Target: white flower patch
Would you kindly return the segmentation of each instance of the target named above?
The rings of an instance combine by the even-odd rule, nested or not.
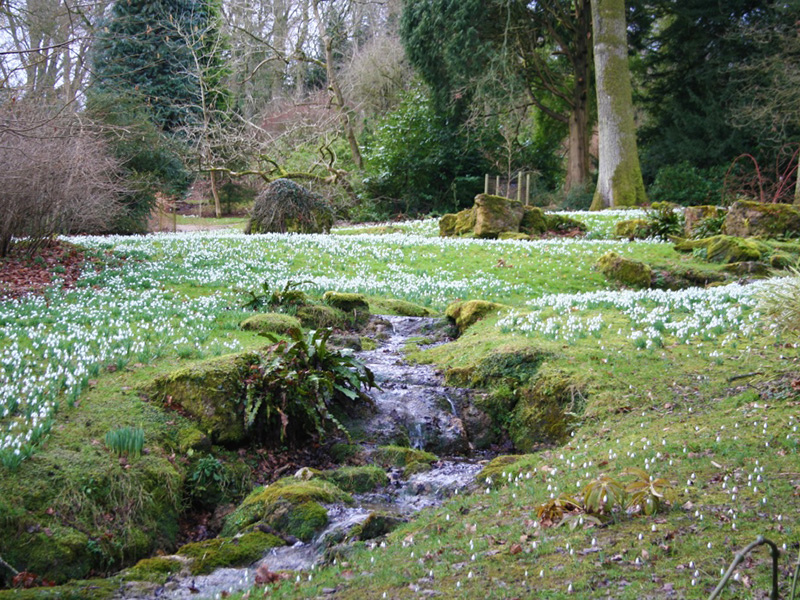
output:
[[[679,291],[653,290],[634,291],[630,290],[589,292],[589,293],[545,295],[526,302],[533,309],[528,313],[517,312],[499,321],[497,326],[506,331],[542,336],[569,342],[592,335],[602,339],[602,332],[607,330],[627,337],[640,349],[663,345],[666,336],[674,343],[697,344],[712,340],[723,346],[752,335],[763,326],[756,308],[758,294],[768,286],[777,284],[780,279],[743,286],[737,283],[711,288],[691,288]]]

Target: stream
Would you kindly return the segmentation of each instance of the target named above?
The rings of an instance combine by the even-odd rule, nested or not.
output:
[[[261,559],[248,568],[223,568],[203,576],[174,576],[161,587],[137,592],[132,588],[123,593],[122,598],[217,599],[228,593],[253,587],[259,567],[272,571],[297,571],[297,578],[313,576],[313,570],[321,564],[324,551],[375,511],[384,512],[406,518],[425,508],[437,505],[471,485],[484,462],[472,456],[471,446],[458,410],[467,400],[467,392],[445,386],[442,377],[431,366],[410,364],[403,359],[403,351],[410,338],[425,335],[426,329],[434,326],[435,319],[412,317],[382,316],[372,323],[378,334],[379,344],[375,350],[357,352],[356,356],[371,369],[380,388],[369,392],[376,405],[375,413],[360,425],[370,442],[363,445],[367,455],[375,446],[406,438],[412,447],[431,451],[444,458],[434,464],[430,471],[415,474],[404,480],[400,469],[388,469],[389,485],[375,492],[353,495],[355,502],[352,506],[337,504],[325,505],[329,519],[328,526],[310,542],[272,549]]]

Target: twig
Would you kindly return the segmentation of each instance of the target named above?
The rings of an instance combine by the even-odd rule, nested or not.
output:
[[[770,540],[759,535],[755,541],[751,543],[736,555],[732,563],[715,589],[707,600],[715,600],[722,591],[736,568],[744,559],[749,552],[756,547],[765,544],[770,546],[773,566],[772,571],[772,591],[770,596],[770,600],[779,600],[778,589],[778,560],[780,553],[776,544]]]
[[[752,377],[758,375],[763,375],[763,372],[753,372],[749,373],[738,375],[733,376],[727,379],[729,383],[737,380]]]
[[[18,575],[19,573],[15,568],[8,563],[0,556],[0,566],[4,566],[5,567],[12,572],[13,575]]]

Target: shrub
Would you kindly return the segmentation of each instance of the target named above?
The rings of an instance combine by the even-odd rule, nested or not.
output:
[[[91,124],[83,124],[76,117],[57,112],[51,107],[24,102],[4,104],[0,109],[0,185],[3,197],[0,207],[0,256],[7,256],[15,239],[28,238],[27,251],[32,254],[56,235],[62,233],[100,233],[109,231],[115,218],[121,211],[120,201],[123,188],[120,178],[120,163],[110,156],[104,143]]]
[[[276,232],[284,233],[289,232],[314,233],[329,232],[333,222],[333,211],[327,202],[319,195],[288,179],[278,179],[269,184],[256,198],[253,207],[248,232],[253,233]]]
[[[683,234],[684,226],[684,220],[682,211],[678,210],[677,206],[668,202],[654,202],[647,211],[646,219],[647,223],[646,229],[648,237],[667,239],[671,236],[678,236]]]
[[[692,206],[718,204],[724,203],[723,191],[726,171],[726,167],[713,167],[702,169],[693,166],[688,163],[684,162],[679,164],[664,166],[658,172],[652,185],[648,191],[651,202],[667,202],[684,206]]]

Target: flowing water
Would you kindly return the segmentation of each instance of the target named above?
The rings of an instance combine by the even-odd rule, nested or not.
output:
[[[437,505],[471,485],[482,466],[481,461],[470,457],[469,438],[458,412],[465,401],[465,391],[446,387],[434,367],[405,363],[402,353],[410,338],[421,336],[437,322],[433,319],[387,316],[373,323],[382,340],[377,349],[356,354],[372,370],[381,389],[370,393],[375,402],[375,413],[361,424],[366,437],[372,441],[364,446],[367,453],[376,445],[406,437],[413,447],[428,450],[447,457],[434,464],[432,469],[403,479],[399,469],[389,470],[390,484],[377,492],[354,495],[355,506],[327,505],[329,524],[313,541],[272,549],[259,561],[247,568],[220,569],[206,576],[176,576],[161,587],[138,592],[131,586],[122,596],[127,599],[142,598],[198,599],[219,598],[225,593],[254,586],[257,568],[266,567],[270,572],[294,570],[297,578],[308,578],[321,562],[323,552],[374,512],[390,513],[405,519],[421,509]]]

